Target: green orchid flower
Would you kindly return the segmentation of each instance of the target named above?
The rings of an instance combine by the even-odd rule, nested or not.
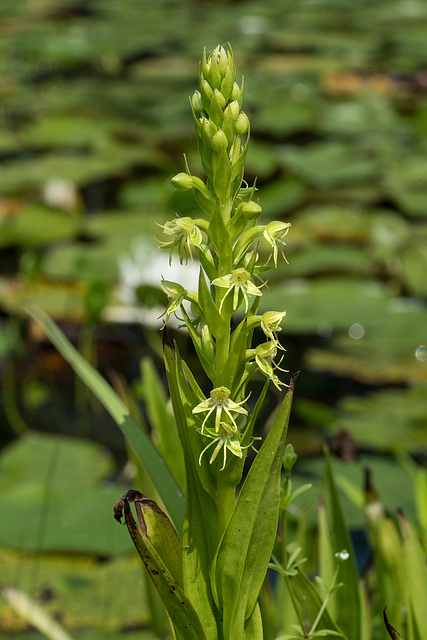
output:
[[[242,447],[240,443],[238,435],[232,430],[228,424],[221,421],[218,432],[211,429],[206,429],[204,432],[200,431],[205,436],[212,439],[212,440],[202,451],[199,457],[199,465],[201,465],[202,458],[204,454],[211,446],[216,445],[210,458],[209,464],[213,463],[217,457],[222,447],[223,449],[223,464],[220,470],[222,471],[226,466],[227,450],[239,458],[242,458],[243,454]]]
[[[276,333],[281,330],[280,323],[282,319],[286,316],[286,311],[281,312],[269,311],[263,314],[261,318],[261,328],[266,336],[275,344],[278,349],[285,350],[278,341]]]
[[[169,262],[171,265],[173,250],[177,247],[181,264],[187,264],[189,260],[193,264],[193,247],[200,247],[203,242],[202,232],[193,219],[189,217],[183,217],[167,222],[163,225],[159,225],[163,230],[164,235],[175,237],[171,242],[161,242],[160,248],[170,250],[170,255]]]
[[[273,221],[268,224],[263,232],[264,237],[273,249],[273,256],[275,267],[277,267],[278,247],[287,246],[283,239],[287,234],[291,225],[290,223],[286,223],[278,221]],[[281,252],[282,256],[286,263],[288,262],[281,247]]]
[[[246,402],[247,398],[241,402],[237,403],[230,399],[231,391],[226,387],[222,386],[213,389],[210,393],[210,398],[203,401],[193,408],[192,413],[195,414],[208,412],[202,423],[201,432],[204,433],[204,427],[210,415],[215,412],[215,432],[219,433],[223,412],[227,415],[231,422],[229,427],[233,432],[237,432],[237,425],[231,412],[247,415],[248,411],[241,406]]]
[[[233,310],[238,309],[238,302],[239,294],[242,293],[245,303],[245,313],[247,313],[249,304],[248,301],[248,295],[261,296],[262,294],[261,289],[255,286],[253,282],[250,280],[251,275],[245,268],[239,268],[224,276],[212,280],[212,284],[228,289],[221,301],[219,312],[221,313],[224,302],[229,293],[233,291]]]

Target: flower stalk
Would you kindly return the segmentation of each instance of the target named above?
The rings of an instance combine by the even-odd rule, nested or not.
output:
[[[256,455],[237,498],[237,486],[241,484],[246,455],[254,440],[253,431],[270,382],[279,390],[288,385],[277,377],[283,349],[278,338],[286,311],[269,311],[257,314],[264,284],[259,277],[272,263],[276,268],[290,224],[281,221],[258,224],[262,209],[256,198],[257,188],[244,183],[244,167],[250,136],[249,118],[243,110],[244,82],[238,83],[232,49],[218,46],[208,55],[204,52],[198,71],[199,86],[190,99],[201,162],[206,175],[204,180],[192,175],[186,160],[186,170],[171,179],[177,190],[191,190],[200,211],[196,218],[178,217],[162,226],[164,238],[159,248],[169,251],[170,261],[176,253],[182,265],[198,258],[200,265],[198,291],[188,291],[179,284],[163,280],[161,285],[169,300],[165,315],[165,325],[173,313],[184,321],[210,386],[208,395],[203,392],[197,377],[180,357],[176,346],[171,345],[164,330],[164,355],[173,409],[185,459],[186,475],[185,518],[181,541],[182,578],[176,579],[178,592],[185,594],[190,620],[196,614],[206,640],[261,640],[263,636],[261,614],[257,603],[275,541],[280,507],[280,474],[294,385],[293,378],[272,427]],[[125,518],[134,540],[141,534],[143,541],[137,549],[151,549],[149,535],[142,527],[138,535],[125,499]],[[257,374],[266,379],[263,391],[250,408],[248,385]],[[175,638],[193,637],[181,625],[183,616],[171,618]],[[167,611],[175,611],[176,597],[167,602],[168,581],[161,583],[161,594]],[[258,327],[264,333],[265,342],[252,347],[253,334]],[[156,538],[156,553],[163,558],[161,538]],[[270,253],[263,262],[260,256],[261,247]]]

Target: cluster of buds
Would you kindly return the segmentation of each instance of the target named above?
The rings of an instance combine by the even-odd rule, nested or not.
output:
[[[208,447],[215,446],[209,462],[214,462],[222,448],[224,452],[222,470],[225,466],[227,450],[241,459],[244,449],[241,432],[248,420],[248,411],[244,408],[247,384],[255,371],[259,371],[280,390],[283,385],[276,373],[280,368],[275,359],[279,350],[285,351],[276,337],[286,313],[269,311],[257,316],[263,283],[256,282],[256,278],[271,266],[272,261],[277,268],[279,249],[286,262],[283,250],[290,223],[274,221],[264,225],[256,223],[263,210],[254,199],[257,188],[249,186],[242,180],[250,129],[248,116],[242,111],[243,83],[237,84],[232,51],[219,46],[208,57],[204,54],[198,71],[199,87],[190,98],[202,164],[207,176],[206,181],[192,175],[186,162],[186,170],[173,178],[172,183],[179,190],[192,190],[196,201],[209,219],[182,217],[161,226],[167,239],[161,246],[171,252],[177,250],[181,263],[192,261],[194,253],[201,265],[198,292],[188,291],[178,284],[162,281],[162,287],[170,300],[165,315],[167,320],[172,313],[180,312],[189,332],[201,363],[212,384],[211,394],[193,407],[194,416],[206,412],[197,431],[211,441],[201,450],[199,463]],[[261,328],[267,341],[251,349],[252,333],[257,326]],[[271,251],[266,263],[259,264],[258,242],[264,242]],[[231,319],[241,306],[246,317],[232,332]],[[189,318],[184,302],[190,303],[194,318]]]

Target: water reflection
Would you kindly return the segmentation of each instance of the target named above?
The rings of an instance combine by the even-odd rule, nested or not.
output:
[[[427,347],[424,345],[420,345],[415,351],[415,356],[417,360],[422,361],[426,361],[427,359]]]
[[[333,329],[331,324],[327,322],[320,322],[317,328],[317,332],[319,336],[323,338],[327,338],[331,336],[333,332]]]
[[[355,323],[349,327],[349,336],[353,339],[357,340],[362,338],[364,334],[364,328],[361,324],[357,323]]]

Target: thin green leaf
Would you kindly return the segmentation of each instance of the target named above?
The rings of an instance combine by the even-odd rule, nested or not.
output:
[[[229,331],[229,327],[219,312],[213,300],[207,284],[202,270],[200,270],[198,292],[200,306],[203,310],[204,316],[212,335],[217,339],[223,335],[225,331]]]
[[[160,377],[152,360],[148,358],[144,358],[141,363],[141,373],[143,397],[150,425],[154,433],[153,439],[157,447],[181,488],[185,490],[185,476],[184,461],[176,425],[173,415],[168,406],[168,398]]]
[[[49,338],[61,354],[69,363],[77,374],[81,378],[110,414],[124,434],[157,491],[178,532],[182,531],[184,516],[184,496],[173,476],[167,467],[163,459],[148,437],[133,419],[128,409],[106,381],[78,352],[71,344],[58,327],[41,308],[31,303],[25,303],[23,308],[43,329]]]
[[[410,605],[412,610],[416,626],[421,630],[425,628],[425,610],[427,599],[427,571],[425,553],[418,536],[413,526],[408,519],[402,512],[398,512],[398,519],[403,538],[403,558],[405,574],[405,583],[408,592]]]
[[[243,375],[245,367],[247,328],[246,322],[243,322],[233,333],[230,351],[230,354],[225,363],[222,371],[218,372],[218,379],[221,383],[221,385],[230,389],[232,394],[236,393]]]
[[[334,550],[336,554],[346,548],[350,554],[349,558],[341,564],[339,577],[345,585],[345,589],[339,589],[335,595],[339,617],[337,621],[344,632],[350,640],[359,640],[360,636],[361,614],[361,607],[358,584],[359,580],[354,550],[343,514],[336,486],[328,453],[326,453],[326,474],[330,500]]]

